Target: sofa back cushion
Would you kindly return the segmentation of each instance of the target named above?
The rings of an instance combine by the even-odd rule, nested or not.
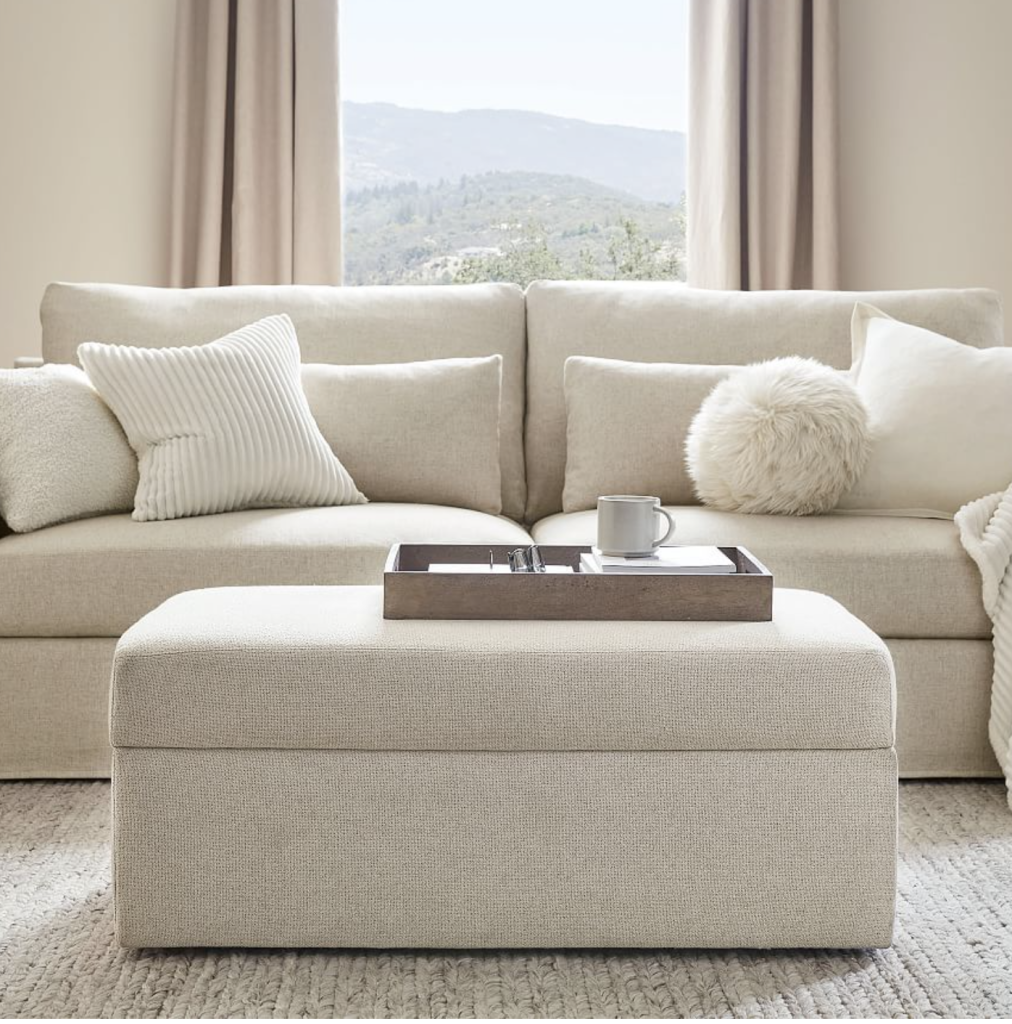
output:
[[[856,300],[869,302],[892,316],[977,347],[1003,345],[1002,309],[997,294],[984,289],[877,292],[727,292],[696,289],[668,283],[583,282],[536,282],[527,289],[528,380],[525,440],[528,496],[526,518],[531,523],[561,510],[566,460],[566,413],[563,369],[568,356],[583,355],[647,362],[718,364],[743,364],[785,355],[810,356],[842,370],[851,364],[850,320]]]
[[[42,303],[43,355],[46,362],[75,363],[78,344],[89,341],[146,347],[168,347],[206,343],[263,317],[286,312],[295,324],[304,363],[359,365],[500,354],[503,360],[500,423],[500,451],[503,514],[521,520],[525,501],[523,426],[525,375],[525,322],[523,293],[513,285],[358,287],[301,286],[239,286],[216,288],[170,289],[118,285],[57,283],[48,286]]]

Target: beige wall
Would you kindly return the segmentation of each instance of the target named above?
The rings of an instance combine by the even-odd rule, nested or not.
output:
[[[1012,2],[1008,0],[840,0],[841,37],[842,265],[844,288],[874,288],[982,285],[998,289],[1012,310],[1012,58]]]
[[[167,272],[167,205],[172,45],[176,0],[0,0],[0,366],[10,366],[15,355],[39,353],[38,305],[45,285],[52,280],[106,280],[154,284],[165,283]]]

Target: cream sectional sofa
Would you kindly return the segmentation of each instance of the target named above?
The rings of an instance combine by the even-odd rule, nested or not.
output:
[[[980,347],[1003,344],[1002,312],[996,294],[982,290],[863,293],[716,293],[672,285],[538,282],[523,293],[513,286],[334,288],[306,286],[176,290],[107,285],[51,285],[42,303],[43,355],[47,362],[74,362],[77,345],[86,340],[161,346],[205,342],[272,312],[292,315],[306,362],[375,363],[499,353],[504,357],[500,434],[503,516],[435,505],[381,504],[333,508],[260,510],[157,523],[134,523],[128,515],[103,516],[0,539],[0,778],[105,777],[109,771],[107,711],[110,664],[116,640],[129,625],[174,593],[218,585],[377,583],[388,547],[395,541],[487,543],[591,542],[596,531],[594,512],[562,513],[566,439],[563,366],[568,355],[583,354],[647,361],[740,364],[784,354],[807,354],[842,369],[850,364],[849,314],[859,297],[900,318]],[[745,517],[693,506],[674,508],[679,540],[744,544],[773,568],[778,585],[822,591],[839,600],[887,641],[897,668],[900,773],[909,777],[997,775],[986,732],[992,667],[989,621],[982,608],[978,570],[962,550],[952,522],[889,516]]]

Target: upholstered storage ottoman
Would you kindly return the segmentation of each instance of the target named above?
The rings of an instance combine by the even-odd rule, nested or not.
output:
[[[127,631],[116,650],[112,702],[115,905],[119,940],[126,946],[575,947],[579,946],[866,947],[890,943],[894,908],[896,809],[892,664],[882,641],[833,600],[810,592],[777,590],[772,623],[384,621],[380,587],[275,587],[202,590],[174,596]]]

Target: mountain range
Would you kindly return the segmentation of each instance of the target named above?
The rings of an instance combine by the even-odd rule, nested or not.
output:
[[[453,113],[404,108],[392,104],[344,102],[344,173],[347,192],[411,182],[427,185],[490,172],[525,172],[581,178],[648,201],[678,203],[685,188],[686,136],[681,132],[606,125],[526,111],[498,110],[466,110]]]

